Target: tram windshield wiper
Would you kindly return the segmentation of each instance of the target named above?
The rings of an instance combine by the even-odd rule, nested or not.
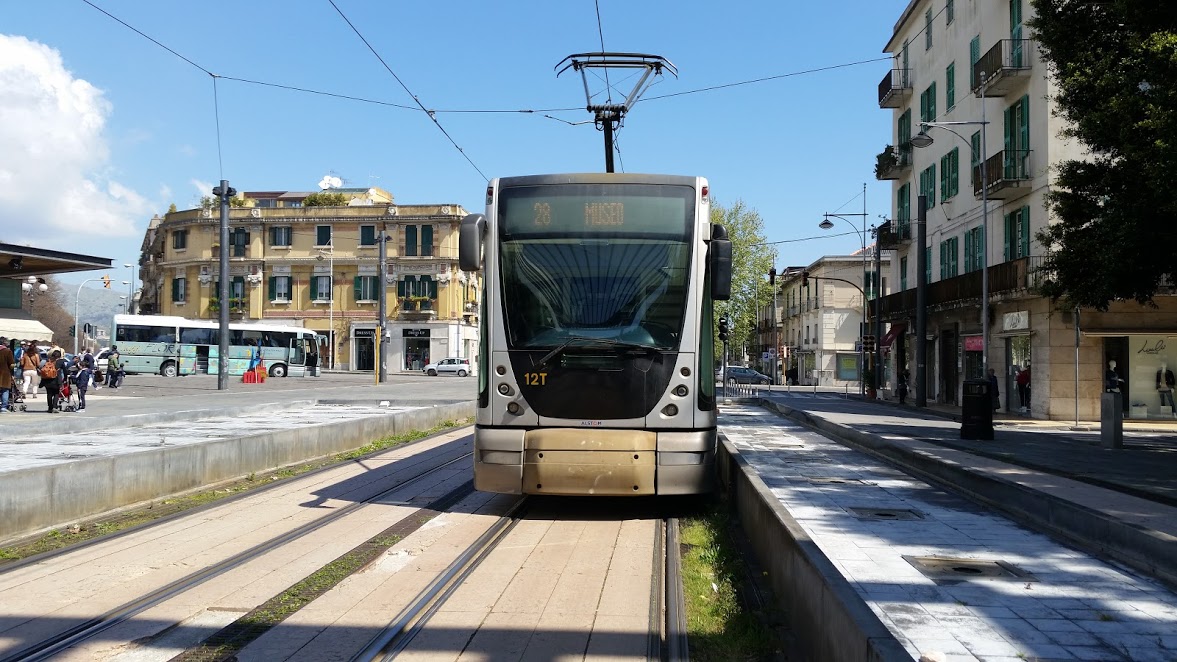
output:
[[[570,336],[549,352],[535,364],[535,368],[542,368],[550,361],[560,355],[575,342],[595,343],[608,345],[629,350],[640,350],[644,353],[656,352],[660,350],[658,346],[618,340],[607,338],[600,338],[584,336]]]

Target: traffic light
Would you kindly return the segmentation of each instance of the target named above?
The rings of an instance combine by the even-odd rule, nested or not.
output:
[[[69,328],[69,333],[70,337],[76,337],[76,328],[73,324]]]
[[[719,318],[719,339],[724,342],[728,340],[730,328],[729,327],[729,322],[726,316]]]
[[[89,335],[93,333],[93,327],[90,323],[87,323],[83,324],[83,332],[88,335]]]
[[[103,286],[106,290],[111,288],[111,280],[109,275],[105,275],[101,278],[104,284]]]
[[[777,273],[775,267],[771,268],[769,273],[770,279],[770,285],[775,285],[775,280]]]
[[[807,270],[803,270],[801,276],[801,286],[806,288],[809,286],[809,282],[810,272]]]

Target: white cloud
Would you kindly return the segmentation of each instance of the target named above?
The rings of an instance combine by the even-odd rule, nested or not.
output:
[[[0,155],[0,218],[21,219],[23,240],[39,243],[51,240],[65,229],[73,237],[101,236],[112,237],[136,235],[136,224],[152,207],[144,197],[102,174],[107,169],[110,155],[104,126],[113,108],[99,89],[67,72],[58,51],[20,36],[0,35]]]

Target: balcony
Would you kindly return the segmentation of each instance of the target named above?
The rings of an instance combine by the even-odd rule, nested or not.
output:
[[[1011,297],[1034,293],[1050,274],[1044,268],[1045,257],[1024,257],[988,267],[990,299],[999,294]],[[982,275],[980,270],[927,284],[926,307],[931,311],[958,308],[974,303],[980,305],[982,290]],[[892,321],[913,317],[916,313],[916,291],[914,287],[872,301],[870,306],[872,315],[881,310],[883,320]]]
[[[401,321],[425,321],[432,320],[437,318],[437,305],[435,300],[427,298],[413,297],[406,297],[401,300],[398,317]]]
[[[910,173],[913,161],[910,146],[901,146],[897,151],[892,145],[887,145],[883,151],[876,156],[876,164],[875,169],[876,179],[880,181],[901,179]]]
[[[1027,39],[1003,39],[998,42],[974,64],[971,79],[971,89],[979,97],[983,91],[985,96],[1004,96],[1021,88],[1030,75],[1035,41]]]
[[[984,165],[987,182],[987,194],[990,199],[1015,199],[1031,193],[1031,178],[1032,174],[1031,161],[1032,150],[1003,150],[986,159]],[[974,167],[972,173],[974,197],[981,199],[981,167]]]
[[[912,237],[912,227],[909,219],[893,219],[885,222],[878,229],[877,241],[881,249],[893,248],[905,241],[909,241]]]
[[[909,69],[896,68],[889,71],[880,83],[878,89],[879,108],[900,108],[912,94],[912,87]]]
[[[422,246],[410,244],[410,245],[401,244],[397,246],[400,253],[394,257],[407,258],[436,259],[438,258],[451,259],[458,259],[457,250],[453,248],[433,246]]]

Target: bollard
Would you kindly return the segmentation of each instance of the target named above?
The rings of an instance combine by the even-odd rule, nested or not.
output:
[[[1104,448],[1113,449],[1123,449],[1123,425],[1122,394],[1118,392],[1104,392],[1101,397],[1101,443]]]

